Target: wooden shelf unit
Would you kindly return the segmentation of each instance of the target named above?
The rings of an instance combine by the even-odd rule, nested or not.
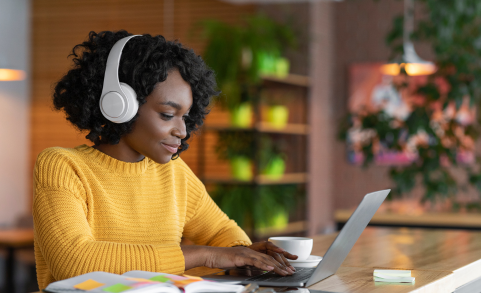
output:
[[[204,182],[210,184],[214,183],[229,184],[251,184],[268,185],[272,185],[276,184],[280,185],[285,184],[298,184],[307,183],[308,179],[308,173],[286,173],[281,178],[277,179],[273,179],[266,175],[260,175],[256,176],[254,180],[248,181],[237,180],[230,177],[208,177],[204,178]]]
[[[310,128],[307,123],[309,77],[300,75],[290,74],[284,78],[273,76],[262,76],[263,81],[262,87],[268,99],[260,101],[258,100],[253,103],[253,121],[252,126],[243,128],[230,125],[230,116],[226,111],[220,110],[215,112],[216,119],[206,121],[201,130],[204,134],[200,140],[199,153],[205,155],[200,155],[198,161],[201,180],[212,189],[219,184],[258,185],[271,185],[306,184],[310,178],[307,172],[307,160],[305,156]],[[223,131],[250,131],[256,136],[264,134],[283,139],[288,143],[286,153],[291,162],[287,161],[289,171],[278,179],[273,179],[268,176],[260,174],[254,175],[254,179],[249,181],[236,180],[230,175],[226,165],[220,166],[216,169],[209,165],[207,158],[213,158],[213,151],[215,147],[209,144],[216,135]],[[305,216],[305,212],[299,212],[306,207],[302,206],[291,217],[291,222],[284,228],[265,228],[247,232],[255,238],[259,239],[277,235],[290,234],[301,235],[306,232],[308,227]],[[266,121],[267,117],[266,106],[272,102],[287,106],[289,110],[289,121],[282,129]],[[206,144],[205,137],[209,138],[209,143]],[[287,95],[287,99],[282,98]],[[253,170],[258,170],[256,166]]]
[[[286,77],[282,78],[276,76],[268,75],[264,75],[260,77],[265,81],[269,81],[281,83],[298,86],[307,87],[309,86],[309,78],[306,76],[295,74],[288,74]]]
[[[264,133],[275,133],[286,134],[303,135],[307,135],[309,132],[309,128],[307,124],[287,124],[281,128],[274,126],[268,122],[262,122],[256,123],[255,127],[245,127],[247,128],[237,127],[225,124],[207,124],[202,128],[209,131],[231,130],[248,131],[258,131]]]

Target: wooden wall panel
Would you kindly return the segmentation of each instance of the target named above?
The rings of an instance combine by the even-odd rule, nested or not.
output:
[[[31,154],[30,159],[32,168],[39,152],[48,147],[56,146],[71,147],[84,143],[93,144],[84,138],[87,133],[80,133],[66,121],[65,116],[62,112],[53,111],[51,102],[53,87],[56,81],[67,72],[71,64],[71,59],[67,58],[74,46],[86,39],[90,31],[114,30],[125,29],[132,33],[141,34],[148,33],[153,35],[162,34],[166,31],[174,31],[173,38],[194,49],[200,55],[204,45],[203,41],[192,33],[192,28],[202,19],[213,18],[232,23],[239,22],[242,16],[255,12],[256,7],[251,5],[238,6],[214,0],[173,0],[173,23],[164,22],[164,13],[172,13],[172,11],[164,11],[164,1],[158,0],[89,0],[75,1],[53,0],[34,0],[32,4],[32,78],[31,137]],[[198,172],[197,168],[198,150],[197,145],[198,137],[194,136],[189,150],[182,154],[182,158],[190,165],[194,172]],[[207,150],[211,151],[213,143],[208,136]],[[216,115],[209,116],[209,122],[215,123]],[[226,170],[225,163],[221,163],[219,170]],[[174,27],[163,27],[166,23]],[[207,159],[213,157],[212,153]]]

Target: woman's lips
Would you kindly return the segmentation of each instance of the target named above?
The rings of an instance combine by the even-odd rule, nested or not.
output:
[[[164,147],[165,148],[170,152],[174,154],[177,153],[178,149],[178,147],[181,145],[171,145],[162,143],[162,144]]]

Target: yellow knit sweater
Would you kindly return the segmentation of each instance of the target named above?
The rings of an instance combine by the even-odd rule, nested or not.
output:
[[[158,164],[146,157],[141,162],[129,163],[117,160],[87,145],[81,145],[72,149],[58,147],[45,149],[37,158],[34,173],[34,188],[33,211],[35,234],[35,252],[39,289],[44,289],[49,283],[94,271],[103,271],[120,274],[132,270],[140,270],[178,274],[184,272],[185,264],[180,246],[181,236],[185,237],[200,245],[220,246],[251,245],[250,241],[246,234],[216,206],[199,180],[181,159],[173,160],[166,164]]]

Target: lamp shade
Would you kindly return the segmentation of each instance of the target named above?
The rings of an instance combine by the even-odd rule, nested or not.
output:
[[[407,74],[411,76],[425,75],[429,75],[434,73],[437,69],[434,63],[421,59],[417,54],[414,49],[414,45],[410,42],[406,42],[403,44],[404,50],[404,54],[402,58],[399,62],[389,63],[381,66],[381,73],[388,75],[398,75],[403,67]]]

